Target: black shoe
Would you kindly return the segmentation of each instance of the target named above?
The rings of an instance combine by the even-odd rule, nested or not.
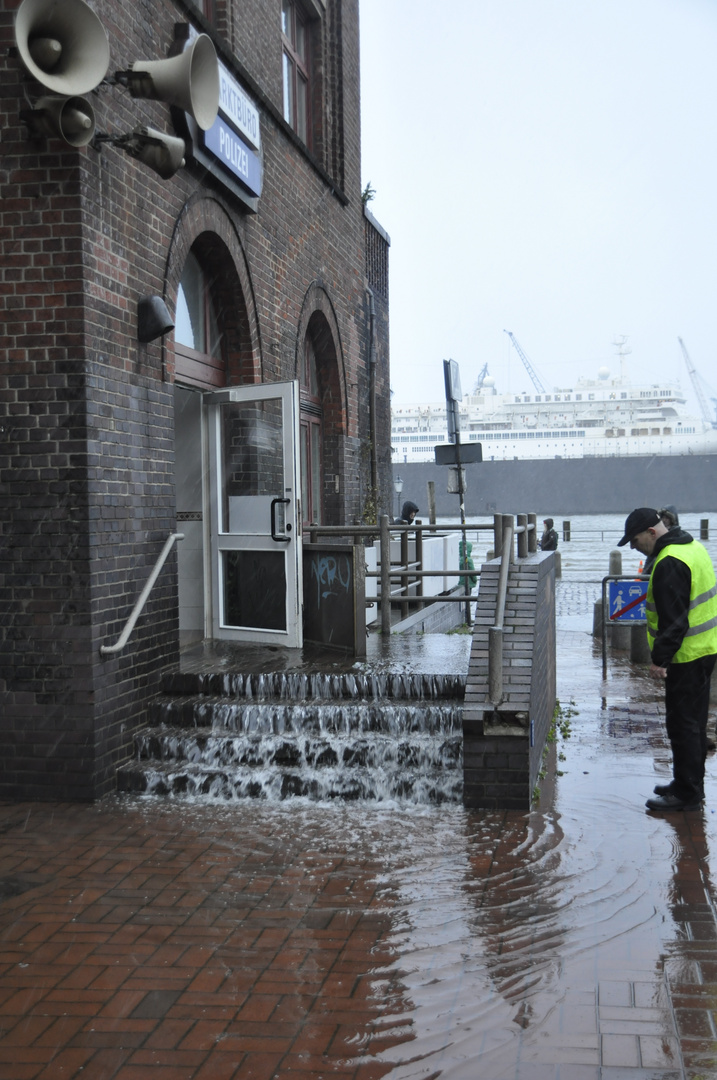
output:
[[[672,782],[668,784],[656,784],[653,790],[655,794],[659,796],[671,795],[673,788]]]
[[[654,811],[675,811],[682,810],[689,811],[701,809],[701,801],[692,803],[688,803],[671,793],[664,795],[659,795],[646,801],[647,808]]]

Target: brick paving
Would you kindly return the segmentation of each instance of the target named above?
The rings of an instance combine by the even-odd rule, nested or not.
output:
[[[623,657],[611,657],[608,683],[601,683],[600,649],[570,621],[588,601],[571,586],[558,590],[559,697],[575,709],[570,737],[552,747],[540,800],[531,814],[439,807],[433,810],[249,803],[228,806],[113,798],[96,805],[0,805],[0,1079],[5,1080],[272,1080],[319,1080],[323,1077],[476,1080],[706,1080],[717,1077],[717,898],[711,860],[717,845],[717,762],[711,758],[705,811],[662,818],[644,812],[644,798],[669,769],[659,695]]]

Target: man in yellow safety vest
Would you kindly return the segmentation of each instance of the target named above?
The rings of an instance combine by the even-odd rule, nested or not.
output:
[[[677,524],[670,529],[656,509],[641,507],[632,511],[626,520],[624,534],[617,546],[627,545],[647,556],[651,567],[646,606],[648,640],[651,653],[650,676],[665,681],[666,727],[673,754],[673,781],[669,784],[655,786],[655,797],[647,800],[647,808],[657,811],[698,809],[703,802],[710,682],[717,654],[717,585],[713,565],[705,548]]]

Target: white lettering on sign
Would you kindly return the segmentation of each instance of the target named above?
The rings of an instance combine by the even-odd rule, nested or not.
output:
[[[220,155],[224,156],[234,171],[244,177],[248,177],[249,173],[248,158],[247,152],[236,139],[233,139],[230,132],[226,129],[222,128],[219,133],[219,143]]]
[[[260,120],[257,108],[241,87],[220,62],[219,67],[220,83],[219,110],[237,129],[245,138],[253,148],[259,149],[261,141],[260,134]]]

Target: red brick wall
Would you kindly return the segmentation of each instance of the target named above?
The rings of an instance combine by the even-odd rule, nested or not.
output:
[[[3,485],[0,560],[0,763],[0,797],[94,798],[113,789],[116,764],[124,759],[163,669],[178,660],[176,565],[170,557],[127,648],[116,659],[100,659],[99,646],[116,638],[168,534],[176,528],[173,474],[173,351],[171,338],[142,346],[136,339],[136,301],[144,295],[161,295],[173,313],[184,259],[193,242],[222,247],[223,289],[238,299],[225,321],[231,336],[228,381],[269,381],[294,378],[302,334],[318,311],[329,329],[336,360],[325,401],[337,483],[326,512],[335,523],[361,518],[367,483],[369,317],[360,182],[357,0],[328,0],[319,86],[327,114],[313,153],[306,152],[281,120],[280,24],[258,0],[219,5],[215,43],[261,111],[265,187],[255,214],[199,166],[191,163],[168,182],[114,147],[71,149],[58,139],[30,138],[18,115],[36,89],[8,49],[14,44],[12,0],[0,0],[3,88],[0,111],[3,135],[0,286],[5,309],[7,358],[0,374],[0,479]],[[172,42],[174,23],[186,22],[195,8],[180,2],[122,5],[103,0],[93,5],[110,35],[111,74],[136,58],[161,57]],[[134,100],[118,87],[90,95],[100,131],[123,132],[141,123],[173,132],[170,110],[163,103]],[[382,435],[389,442],[387,305],[380,324]],[[391,491],[385,447],[383,486]],[[192,14],[197,29],[211,29]]]

